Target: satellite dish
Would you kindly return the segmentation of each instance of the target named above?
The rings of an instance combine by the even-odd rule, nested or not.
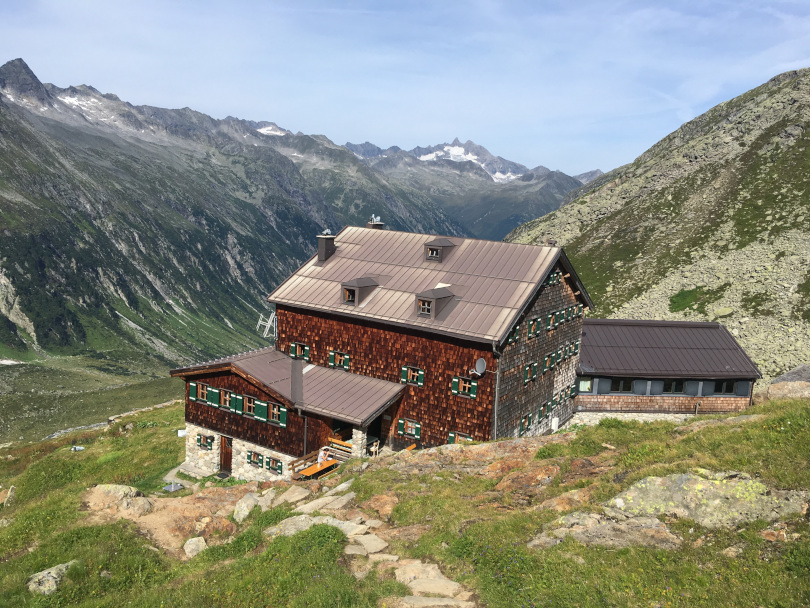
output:
[[[476,361],[475,366],[475,372],[480,376],[484,374],[486,370],[486,363],[485,359],[481,358],[480,358]]]

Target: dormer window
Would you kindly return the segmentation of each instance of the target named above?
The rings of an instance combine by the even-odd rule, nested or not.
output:
[[[432,313],[433,301],[428,299],[418,299],[418,306],[419,314],[426,316],[431,316]]]
[[[428,261],[441,262],[443,258],[455,244],[450,239],[444,238],[437,238],[433,240],[425,243],[425,259]]]
[[[433,289],[416,294],[416,314],[420,317],[427,317],[434,319],[440,314],[445,307],[454,297],[452,292],[446,287],[438,287]]]
[[[341,295],[343,303],[352,306],[359,306],[380,286],[376,277],[362,277],[341,283]]]

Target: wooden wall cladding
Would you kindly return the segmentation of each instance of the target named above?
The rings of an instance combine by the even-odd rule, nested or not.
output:
[[[187,384],[186,395],[185,418],[187,422],[213,430],[222,435],[240,439],[297,457],[305,455],[304,427],[307,431],[306,451],[310,452],[328,443],[328,439],[332,432],[332,419],[307,414],[305,423],[304,416],[300,416],[293,408],[288,408],[286,428],[267,422],[254,419],[250,416],[211,406],[204,403],[189,400]],[[282,402],[276,394],[269,393],[250,383],[242,377],[231,372],[224,371],[193,376],[193,381],[244,395],[252,396],[261,400],[278,403]]]
[[[532,413],[532,436],[551,430],[551,418],[545,418],[537,424],[538,411],[543,403],[552,399],[553,395],[575,382],[578,354],[570,357],[544,374],[543,363],[547,354],[581,339],[584,316],[565,321],[550,331],[546,331],[546,315],[583,302],[575,296],[572,279],[563,279],[559,284],[544,286],[528,310],[519,321],[520,325],[518,338],[514,343],[506,345],[500,362],[501,370],[497,419],[497,437],[518,436],[521,418]],[[568,398],[554,410],[553,416],[559,418],[560,426],[573,415],[573,400]],[[531,362],[538,362],[538,377],[524,385],[524,367]],[[536,336],[528,339],[528,320],[539,317]],[[558,264],[552,272],[559,271],[565,274],[564,269]]]
[[[733,397],[729,396],[715,397],[657,395],[653,396],[624,394],[620,395],[603,394],[605,395],[583,394],[575,397],[575,404],[577,411],[588,412],[620,412],[673,414],[677,413],[694,414],[696,405],[699,404],[698,414],[737,412],[746,409],[750,404],[750,397]]]
[[[417,441],[410,439],[407,443],[426,447],[445,444],[451,431],[466,433],[478,440],[490,439],[496,360],[492,352],[483,344],[357,319],[351,319],[279,305],[276,311],[278,322],[277,348],[289,353],[290,342],[299,342],[310,346],[310,361],[318,365],[327,366],[329,350],[348,353],[350,357],[350,372],[400,383],[402,366],[413,366],[425,370],[424,386],[407,385],[401,403],[392,419],[394,425],[399,418],[409,418],[422,424],[421,438]],[[478,358],[486,359],[488,371],[478,381],[477,397],[473,399],[451,395],[450,385],[454,376],[468,376]],[[396,437],[396,427],[390,435]]]

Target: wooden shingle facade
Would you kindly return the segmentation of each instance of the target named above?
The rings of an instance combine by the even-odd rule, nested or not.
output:
[[[247,463],[247,451],[283,465],[271,474],[293,475],[298,460],[339,436],[359,456],[371,444],[401,449],[414,445],[420,448],[461,441],[537,435],[553,431],[572,417],[583,317],[592,302],[561,248],[484,241],[382,230],[378,225],[364,228],[348,227],[336,235],[319,235],[319,252],[267,297],[276,308],[277,336],[273,355],[260,351],[173,371],[173,375],[266,402],[285,408],[285,424],[257,419],[254,414],[193,399],[187,390],[187,460],[206,473],[216,468],[215,457],[204,454],[227,442],[237,445]],[[238,476],[268,470],[253,463],[249,469],[231,470]],[[206,434],[215,441],[209,448],[189,436]]]

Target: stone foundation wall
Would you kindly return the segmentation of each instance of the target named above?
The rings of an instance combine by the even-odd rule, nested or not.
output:
[[[184,464],[188,464],[192,469],[197,471],[206,476],[215,474],[219,471],[220,461],[220,446],[221,436],[214,431],[190,423],[186,423],[185,452],[186,455]],[[215,437],[210,450],[197,447],[197,435],[210,436]]]
[[[355,427],[352,431],[352,458],[362,458],[366,456],[366,452],[365,447],[367,439],[367,433],[362,430]]]
[[[589,411],[638,413],[659,414],[694,414],[698,404],[698,414],[737,412],[744,410],[750,405],[750,397],[723,396],[719,397],[691,396],[654,396],[623,394],[618,395],[612,394],[597,395],[591,394],[580,394],[575,397],[575,412]]]
[[[232,476],[238,479],[250,481],[264,481],[291,480],[292,471],[289,466],[294,457],[274,451],[269,448],[234,438],[232,445]],[[264,462],[262,467],[248,463],[247,458],[248,451],[261,454]],[[273,470],[267,468],[267,462],[271,458],[282,462],[282,473],[278,474]]]
[[[577,412],[568,422],[560,428],[564,429],[574,425],[580,425],[595,426],[603,419],[612,418],[624,421],[649,422],[653,422],[661,420],[675,422],[683,422],[695,416],[692,414],[645,413],[600,412]]]

